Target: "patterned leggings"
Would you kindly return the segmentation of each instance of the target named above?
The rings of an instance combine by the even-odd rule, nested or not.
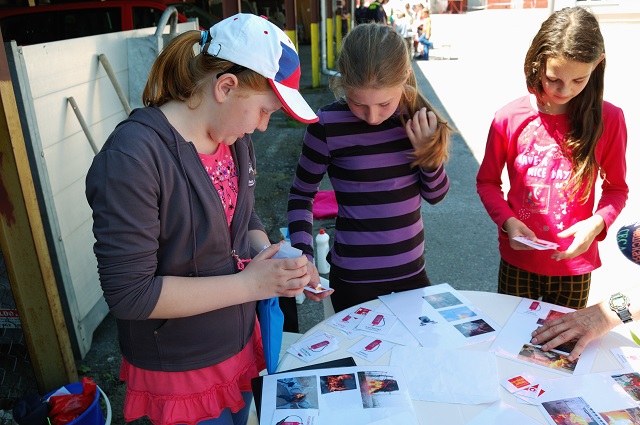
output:
[[[499,293],[539,300],[554,304],[576,309],[580,309],[586,306],[590,288],[591,278],[591,273],[572,276],[549,276],[528,272],[512,265],[501,259],[499,271],[498,291]]]

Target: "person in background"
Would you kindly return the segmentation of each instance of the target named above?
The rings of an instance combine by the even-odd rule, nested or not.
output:
[[[367,19],[369,4],[366,0],[356,0],[356,3],[354,15],[355,21],[355,25],[366,23]]]
[[[411,26],[409,18],[405,14],[401,11],[397,12],[396,19],[394,23],[394,27],[396,30],[403,38],[407,47],[408,52],[411,54],[411,49],[412,37],[410,34],[409,30]]]
[[[318,110],[319,122],[309,126],[305,133],[301,155],[288,199],[288,219],[291,243],[306,254],[314,277],[317,272],[311,263],[314,255],[312,205],[323,177],[327,172],[334,189],[338,207],[333,243],[329,253],[331,298],[335,312],[390,293],[430,286],[425,269],[424,248],[424,226],[421,213],[422,199],[433,205],[443,200],[449,189],[449,181],[444,166],[449,154],[451,128],[433,108],[418,88],[404,40],[392,27],[378,23],[357,25],[345,38],[336,64],[341,77],[332,79],[331,86],[338,100]],[[317,299],[314,294],[306,293],[307,298]]]
[[[575,361],[590,342],[604,335],[612,329],[622,324],[629,323],[640,318],[640,286],[636,285],[612,294],[609,298],[589,307],[562,315],[560,318],[547,322],[532,333],[532,343],[541,345],[544,351],[550,350],[568,341],[578,340],[569,356],[569,361]],[[636,264],[640,264],[640,221],[630,225],[622,226],[617,235],[619,247],[629,260]]]
[[[603,239],[626,203],[628,192],[625,155],[627,140],[625,119],[621,109],[603,100],[605,61],[605,46],[596,17],[581,6],[558,10],[544,21],[529,47],[524,64],[526,82],[530,95],[511,102],[497,112],[490,128],[484,158],[477,175],[477,191],[490,217],[497,224],[500,255],[498,292],[535,299],[577,309],[583,308],[587,304],[592,271],[601,265],[597,242]],[[534,241],[539,239],[558,244],[558,249],[536,251],[518,240],[518,236]],[[510,186],[506,201],[503,195],[501,173],[506,164]],[[596,178],[602,176],[601,195],[595,210]]]
[[[368,9],[367,8],[366,22],[375,22],[379,23],[388,24],[388,18],[384,6],[389,0],[375,0],[370,3]]]
[[[299,92],[299,60],[293,44],[284,32],[264,18],[249,14],[237,14],[216,24],[207,31],[188,31],[172,39],[154,61],[143,95],[144,108],[137,109],[113,131],[93,161],[86,179],[86,195],[93,214],[94,249],[105,299],[117,322],[122,359],[121,378],[127,385],[123,415],[127,422],[146,416],[155,424],[246,425],[252,397],[250,382],[265,366],[260,330],[256,317],[256,301],[277,296],[294,297],[311,280],[306,257],[273,259],[280,245],[271,245],[254,208],[255,173],[256,163],[250,133],[265,130],[273,113],[281,109],[305,124],[318,120]]]
[[[429,49],[433,49],[433,44],[430,40],[432,27],[429,9],[425,8],[421,10],[414,34],[414,48],[416,52],[415,58],[419,60],[429,60]]]

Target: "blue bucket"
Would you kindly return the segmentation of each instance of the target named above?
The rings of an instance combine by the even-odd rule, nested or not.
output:
[[[108,399],[102,390],[96,385],[96,393],[94,399],[90,405],[82,414],[72,421],[66,425],[109,425],[111,421],[111,409]],[[82,394],[83,390],[83,386],[82,382],[75,382],[64,386],[71,394]],[[100,404],[100,396],[103,395],[107,409],[107,422],[106,420]],[[46,395],[45,398],[48,399],[55,391]]]

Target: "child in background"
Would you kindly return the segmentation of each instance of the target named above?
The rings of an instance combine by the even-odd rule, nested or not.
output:
[[[312,204],[324,174],[328,173],[337,199],[338,211],[333,242],[328,259],[331,266],[329,277],[332,290],[331,300],[336,311],[391,293],[428,286],[429,280],[425,271],[423,223],[421,213],[422,198],[433,205],[444,198],[450,186],[443,164],[447,160],[451,128],[434,110],[418,89],[412,69],[410,56],[402,37],[391,27],[375,23],[357,25],[345,38],[337,63],[341,77],[332,79],[331,86],[339,100],[321,108],[318,113],[320,120],[307,128],[301,155],[288,200],[288,218],[291,242],[312,260],[314,254],[312,229],[313,225]],[[314,295],[306,293],[309,298],[316,299]]]
[[[602,240],[624,206],[628,195],[625,155],[627,139],[625,119],[622,110],[603,100],[605,57],[604,41],[595,16],[581,7],[572,7],[555,12],[544,22],[532,42],[525,59],[524,69],[529,95],[508,104],[497,112],[490,129],[484,158],[477,175],[477,190],[484,205],[493,221],[497,224],[501,258],[498,283],[499,292],[548,302],[573,308],[584,308],[589,292],[592,271],[600,266],[597,241]],[[539,238],[559,244],[557,251],[534,250],[517,241],[513,237]],[[506,201],[503,194],[501,174],[506,163],[510,186]],[[596,181],[599,174],[602,178],[602,193],[594,213]]]
[[[429,60],[429,50],[433,48],[433,43],[430,41],[432,29],[432,24],[429,10],[426,8],[422,10],[419,19],[414,42],[414,46],[418,52],[415,59],[425,60]]]
[[[255,160],[250,133],[266,130],[272,113],[281,109],[305,124],[318,120],[298,91],[300,65],[294,46],[285,33],[262,17],[241,13],[220,22],[207,31],[188,31],[171,40],[154,62],[143,95],[144,108],[134,110],[128,118],[117,126],[95,158],[86,179],[86,195],[93,212],[94,246],[103,293],[112,313],[116,318],[122,356],[121,379],[127,382],[124,415],[127,422],[146,416],[155,424],[246,425],[252,396],[250,382],[265,366],[260,331],[256,318],[256,301],[277,296],[293,297],[301,292],[310,279],[306,258],[272,259],[279,245],[271,245],[254,208]],[[199,44],[199,53],[194,55],[194,47]]]

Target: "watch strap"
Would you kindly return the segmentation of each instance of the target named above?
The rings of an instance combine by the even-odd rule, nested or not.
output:
[[[617,314],[623,323],[627,323],[633,321],[633,318],[631,314],[628,309],[629,308],[624,308],[624,309],[616,311]]]

